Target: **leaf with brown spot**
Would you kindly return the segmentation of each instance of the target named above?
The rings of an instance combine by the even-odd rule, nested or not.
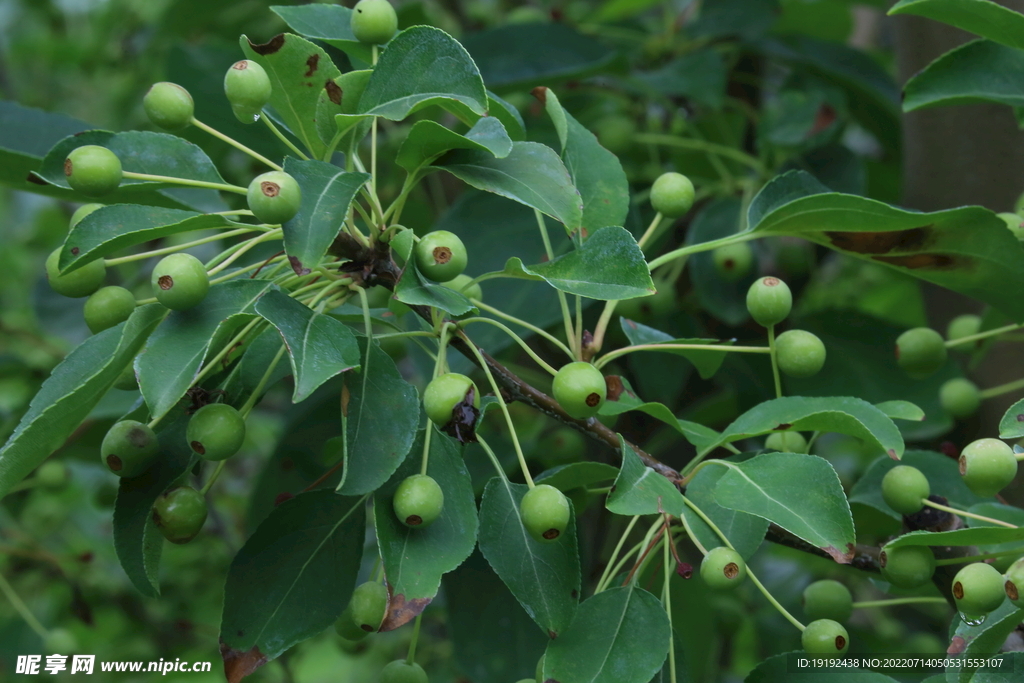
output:
[[[318,67],[318,63],[320,58],[320,54],[315,53],[310,55],[306,61],[307,69],[306,73],[303,75],[306,77],[311,77],[316,71]]]
[[[284,46],[286,35],[284,34],[279,34],[266,43],[262,44],[255,44],[248,40],[250,46],[253,51],[260,55],[265,56],[277,53]]]
[[[390,631],[398,628],[408,623],[421,614],[433,599],[429,598],[421,598],[409,600],[402,594],[391,594],[387,614],[379,629],[380,632]],[[390,593],[392,589],[389,583],[388,588]]]
[[[254,647],[250,650],[245,652],[232,649],[221,640],[220,645],[220,651],[224,664],[225,677],[229,683],[239,683],[242,679],[256,671],[270,660],[260,652],[258,647]]]

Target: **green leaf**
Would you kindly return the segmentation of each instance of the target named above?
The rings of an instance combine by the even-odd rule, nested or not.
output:
[[[503,196],[535,209],[561,222],[570,233],[580,228],[582,217],[582,207],[580,195],[563,163],[554,150],[542,144],[534,142],[513,142],[512,150],[506,157],[498,159],[488,152],[465,150],[454,150],[440,159],[435,165],[449,172],[475,188]]]
[[[486,116],[479,119],[468,132],[461,135],[433,121],[428,120],[418,121],[412,128],[400,148],[395,162],[411,174],[415,172],[442,154],[453,149],[468,149],[489,153],[497,158],[503,158],[511,152],[512,142],[500,120],[493,116]]]
[[[849,502],[870,506],[892,518],[898,520],[903,518],[886,505],[881,494],[881,482],[887,472],[900,464],[913,466],[923,472],[929,481],[931,493],[945,497],[951,505],[968,508],[989,499],[981,498],[968,489],[959,472],[957,461],[939,453],[910,450],[898,461],[882,455],[873,462],[849,492]]]
[[[509,136],[514,141],[521,141],[526,139],[525,124],[521,114],[515,106],[488,90],[488,114],[497,118],[501,121]]]
[[[561,491],[566,492],[576,488],[586,487],[596,484],[614,480],[617,476],[619,471],[615,466],[591,461],[582,461],[559,466],[547,470],[534,478],[536,484],[543,483],[557,488]]]
[[[999,438],[1004,439],[1014,439],[1024,437],[1024,399],[1014,403],[1004,414],[999,423]]]
[[[716,498],[715,488],[727,471],[725,467],[708,465],[700,469],[686,487],[686,497],[711,520],[728,539],[732,545],[745,559],[749,559],[762,543],[770,523],[766,518],[721,506]],[[701,544],[707,549],[724,545],[719,536],[685,503],[681,511],[690,529]]]
[[[728,463],[728,472],[721,477],[714,490],[715,499],[721,506],[763,517],[825,551],[839,563],[848,564],[854,556],[855,535],[852,515],[838,476],[829,462],[817,456],[789,453],[766,453],[741,463]]]
[[[678,57],[660,68],[650,72],[636,72],[633,77],[646,87],[660,95],[669,96],[684,96],[717,111],[723,106],[726,92],[728,68],[722,55],[714,48],[704,48]]]
[[[711,345],[717,344],[732,345],[732,340],[721,341],[716,339],[677,339],[668,334],[656,329],[625,318],[620,318],[620,325],[631,345],[644,345],[668,343],[673,344],[688,344]],[[725,359],[727,351],[722,352],[701,350],[673,349],[665,349],[661,352],[683,356],[692,362],[703,379],[707,379],[711,377],[718,371]]]
[[[67,440],[108,391],[166,314],[166,309],[155,304],[137,308],[127,321],[91,337],[69,353],[44,382],[15,429],[0,450],[0,499]]]
[[[867,444],[881,448],[893,458],[899,458],[904,452],[904,442],[894,423],[878,408],[861,399],[849,397],[784,397],[763,402],[737,418],[722,434],[718,445],[781,430],[835,432],[857,437]]]
[[[600,409],[599,415],[614,416],[633,410],[641,411],[667,424],[677,431],[699,450],[703,450],[711,446],[720,438],[719,432],[697,423],[676,418],[668,407],[662,403],[642,401],[625,377],[610,375],[605,378],[609,383],[610,390],[606,401]]]
[[[341,407],[345,425],[346,451],[342,480],[337,491],[344,494],[356,495],[373,491],[386,482],[405,459],[416,436],[420,411],[417,389],[404,380],[390,357],[375,344],[367,354],[365,338],[359,338],[363,361],[360,371],[347,373],[344,377],[345,385]]]
[[[427,474],[437,482],[444,494],[444,506],[440,517],[426,528],[412,529],[401,523],[395,515],[393,504],[394,491],[404,479],[421,471],[424,432],[420,432],[407,458],[387,483],[374,494],[374,518],[379,547],[391,596],[391,606],[382,630],[392,630],[406,623],[422,612],[437,594],[443,575],[457,568],[472,552],[476,544],[478,521],[473,486],[458,446],[450,437],[436,430],[431,437]]]
[[[641,515],[667,513],[675,517],[681,516],[684,505],[680,491],[670,480],[650,468],[646,467],[628,443],[619,435],[620,446],[622,454],[622,465],[606,504],[607,509],[615,514],[626,515]]]
[[[778,177],[766,186],[751,203],[747,220],[752,232],[767,235],[783,234],[797,236],[850,255],[876,262],[988,303],[1014,319],[1024,319],[1024,302],[1013,293],[1024,287],[1024,249],[997,215],[981,207],[964,207],[930,213],[907,211],[868,198],[829,192],[806,173],[795,171]]]
[[[908,401],[900,400],[893,400],[874,404],[878,409],[891,419],[898,419],[912,421],[922,421],[925,417],[925,413],[920,407]]]
[[[953,638],[959,637],[963,642],[963,648],[958,654],[966,660],[999,654],[1006,639],[1024,619],[1024,609],[1017,608],[1009,600],[1004,600],[1003,604],[988,615],[982,624],[971,625],[960,619],[953,634]],[[1003,683],[992,673],[975,673],[978,667],[970,666],[961,668],[947,667],[946,683]],[[1002,672],[1004,681],[1012,681],[1018,678],[1021,664],[1021,652],[1001,654],[1003,661]]]
[[[270,10],[282,18],[294,32],[311,39],[319,40],[343,51],[347,54],[369,64],[372,58],[372,46],[358,41],[351,30],[351,9],[335,4],[311,3],[297,6],[270,6]]]
[[[164,539],[152,520],[152,507],[157,498],[187,472],[197,458],[188,446],[185,434],[189,418],[183,414],[158,432],[160,455],[146,472],[136,478],[121,478],[113,515],[114,546],[121,565],[136,589],[148,597],[156,597],[160,594],[159,583],[159,566]]]
[[[142,394],[153,418],[163,417],[183,397],[201,368],[211,348],[227,342],[231,334],[255,316],[254,303],[265,293],[276,286],[266,280],[235,280],[212,286],[204,301],[191,309],[171,312],[164,323],[150,338],[145,348],[136,360],[135,366]]]
[[[295,274],[306,275],[320,263],[334,239],[343,228],[351,202],[358,191],[371,177],[365,173],[349,173],[333,165],[318,161],[303,161],[288,157],[283,168],[296,179],[302,191],[301,203],[298,213],[283,225],[284,247]]]
[[[479,547],[484,557],[530,616],[553,639],[568,629],[576,613],[581,582],[581,575],[574,515],[565,531],[553,542],[541,543],[531,537],[522,522],[519,504],[529,487],[511,483],[503,477],[493,477],[486,485],[480,505]]]
[[[544,678],[562,683],[647,683],[660,669],[667,656],[671,640],[671,628],[667,614],[658,599],[643,589],[632,585],[605,590],[580,604],[577,617],[572,626],[549,644],[545,653]]]
[[[403,120],[412,113],[430,105],[439,105],[453,113],[465,122],[470,122],[487,113],[488,96],[478,68],[463,46],[442,30],[427,26],[415,26],[398,33],[386,46],[360,99],[358,113],[375,115],[392,120]]]
[[[735,327],[750,319],[746,305],[746,295],[749,288],[758,275],[756,267],[739,279],[731,281],[724,279],[714,263],[713,252],[707,251],[689,256],[687,267],[691,269],[691,281],[701,308],[728,325]],[[701,208],[694,218],[686,234],[686,245],[693,245],[726,237],[738,233],[740,220],[740,203],[736,198],[727,197],[712,201]]]
[[[331,491],[305,492],[279,505],[248,540],[232,561],[226,581],[221,632],[222,655],[229,667],[234,657],[258,661],[246,674],[300,642],[321,632],[335,621],[349,601],[359,570],[365,535],[365,498],[343,497]]]
[[[322,313],[317,313],[280,291],[269,291],[257,301],[255,308],[257,313],[277,328],[286,345],[295,380],[293,403],[301,402],[326,381],[343,372],[359,367],[360,351],[354,334],[348,326]]]
[[[60,258],[61,273],[71,272],[88,263],[100,258],[107,257],[125,248],[150,241],[190,231],[227,227],[244,227],[243,224],[232,222],[223,216],[176,209],[128,204],[115,204],[98,209],[79,221],[65,239]]]
[[[335,90],[335,80],[341,73],[324,50],[310,41],[292,34],[281,34],[262,45],[253,43],[243,34],[238,41],[247,58],[261,65],[269,77],[273,88],[269,104],[287,127],[315,158],[323,157],[329,140],[322,139],[316,120],[329,121],[334,114],[342,113],[340,90]]]
[[[948,531],[916,531],[904,534],[885,544],[884,549],[895,548],[905,546],[983,546],[1024,540],[1024,528],[1012,528],[997,526],[981,526]]]
[[[1021,85],[1021,80],[1024,75],[1024,51],[985,40],[977,40],[958,47],[939,57],[908,81],[904,88],[903,110],[910,112],[930,107],[987,102],[995,102],[1013,107],[1024,107],[1024,89]]]
[[[414,261],[410,261],[406,266],[394,290],[394,297],[399,301],[409,305],[430,306],[444,311],[456,317],[479,311],[465,295],[429,280],[420,273]]]
[[[909,14],[924,17],[945,23],[1012,48],[1024,49],[1024,15],[989,0],[901,0],[888,10],[889,15]]]
[[[792,657],[794,653],[785,653],[773,656],[764,660],[744,679],[744,683],[804,683],[818,677],[826,677],[830,683],[899,683],[896,679],[874,671],[855,669],[845,666],[833,668],[829,666],[827,674],[817,672],[826,670],[811,668],[796,671],[792,669]]]

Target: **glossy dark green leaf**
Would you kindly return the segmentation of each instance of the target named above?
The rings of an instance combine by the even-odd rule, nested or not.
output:
[[[115,204],[98,209],[78,222],[65,239],[60,258],[61,272],[71,272],[96,259],[106,257],[128,247],[169,236],[191,231],[227,227],[242,227],[242,224],[234,223],[221,215],[196,213],[192,211],[130,204]]]
[[[982,624],[970,624],[954,616],[956,627],[952,637],[963,639],[963,648],[958,654],[966,660],[975,661],[980,658],[1000,653],[1007,638],[1024,619],[1024,610],[1015,606],[1008,600],[1004,600],[1003,604],[988,615]],[[1000,673],[976,673],[977,666],[947,667],[946,683],[1008,683],[1019,678],[1021,662],[1020,652],[1002,654],[1004,660],[1002,666],[994,670]]]
[[[827,552],[839,563],[850,563],[854,554],[855,534],[852,514],[838,476],[829,462],[817,456],[801,454],[772,452],[763,454],[739,463],[728,463],[728,470],[719,480],[714,490],[715,501],[721,506],[763,517]]]
[[[343,372],[359,367],[360,352],[355,335],[349,327],[337,320],[321,313],[317,313],[280,291],[269,291],[257,301],[255,308],[257,313],[277,328],[286,345],[295,380],[293,403],[301,402],[326,381]]]
[[[142,394],[154,418],[162,417],[183,397],[201,368],[211,348],[227,342],[232,333],[255,316],[254,306],[259,297],[276,286],[265,280],[235,280],[212,286],[204,301],[191,309],[171,312],[164,323],[150,338],[145,348],[136,360],[135,366]]]
[[[250,537],[231,563],[226,582],[221,630],[222,655],[227,661],[231,656],[262,660],[246,673],[279,655],[293,645],[321,632],[335,621],[349,601],[359,570],[365,535],[365,499],[341,496],[321,490],[301,494],[280,504]]]
[[[393,500],[395,490],[404,479],[421,471],[424,432],[420,432],[404,463],[374,495],[374,517],[378,543],[391,596],[391,608],[381,630],[392,630],[406,623],[422,612],[437,594],[443,575],[457,568],[472,552],[476,544],[478,521],[473,486],[459,447],[452,438],[435,430],[431,437],[427,474],[437,482],[444,495],[444,505],[440,517],[426,528],[412,529],[400,522],[394,513]],[[434,430],[432,423],[428,428]]]
[[[626,515],[641,515],[667,513],[675,517],[680,517],[684,506],[682,495],[677,487],[668,479],[654,470],[645,466],[632,448],[620,435],[619,437],[622,456],[622,465],[606,504],[607,509],[615,514]]]
[[[480,505],[479,547],[487,561],[535,622],[553,639],[568,629],[576,613],[581,585],[581,573],[574,517],[560,536],[553,542],[541,543],[531,537],[522,522],[519,504],[528,489],[526,485],[514,484],[501,477],[494,477],[487,483]]]
[[[683,96],[714,109],[721,109],[725,98],[728,70],[724,59],[719,52],[711,48],[704,48],[678,57],[655,71],[635,73],[634,77],[646,87],[661,95],[676,96]]]
[[[823,669],[808,668],[800,671],[794,671],[792,663],[792,653],[786,653],[767,658],[751,671],[745,679],[743,683],[804,683],[818,677],[826,676],[831,683],[899,683],[896,679],[878,672],[858,669],[846,666],[827,669],[827,674],[820,673]]]
[[[497,118],[501,121],[509,136],[514,141],[521,141],[526,139],[525,123],[518,109],[510,103],[488,90],[488,114]]]
[[[272,93],[269,104],[287,127],[316,159],[325,154],[327,140],[323,140],[317,127],[317,119],[328,120],[335,114],[342,113],[340,91],[335,90],[335,80],[341,73],[324,50],[310,41],[292,34],[280,34],[265,44],[255,44],[244,35],[240,37],[239,43],[246,57],[260,64],[269,76],[272,86]]]
[[[611,465],[590,461],[584,461],[563,465],[547,470],[534,478],[536,484],[544,483],[559,489],[564,492],[577,488],[592,486],[600,483],[612,481],[617,477],[619,469]]]
[[[1012,439],[1024,437],[1024,399],[1014,403],[1004,414],[999,423],[999,437],[1003,439]]]
[[[885,549],[907,546],[983,546],[1024,540],[1024,528],[1011,528],[999,526],[979,526],[948,531],[916,531],[901,535],[885,544]]]
[[[904,210],[867,198],[830,192],[806,173],[790,172],[778,177],[766,186],[752,202],[748,214],[749,230],[761,234],[784,234],[797,236],[856,257],[873,261],[986,302],[1015,319],[1024,319],[1024,301],[1012,294],[1024,285],[1024,250],[1000,218],[982,207],[965,207],[928,213]]]
[[[308,38],[322,41],[343,51],[347,54],[369,64],[372,57],[372,46],[358,41],[351,30],[351,18],[352,10],[341,5],[324,3],[311,3],[297,6],[271,6],[269,9],[282,18],[293,31]]]
[[[658,599],[641,588],[632,585],[606,590],[581,603],[573,625],[548,645],[545,656],[544,677],[561,683],[647,683],[660,669],[667,656],[671,640],[671,628],[667,614]]]
[[[908,81],[904,88],[903,111],[913,111],[929,107],[986,102],[995,102],[1013,107],[1024,107],[1024,88],[1021,84],[1024,73],[1024,51],[986,40],[977,40],[961,46],[941,56]]]
[[[725,467],[714,465],[709,465],[702,468],[686,486],[686,497],[711,520],[728,539],[732,545],[744,558],[749,559],[762,543],[770,523],[766,518],[721,506],[716,498],[715,487],[727,471]],[[682,511],[689,528],[706,549],[724,545],[720,538],[689,505],[684,504]]]
[[[351,203],[359,188],[370,179],[367,173],[350,173],[330,164],[313,160],[305,161],[289,157],[285,163],[284,169],[295,178],[302,191],[301,205],[297,214],[283,225],[284,246],[292,268],[299,275],[307,274],[320,263],[334,239],[342,229]]]
[[[363,357],[362,368],[357,372],[349,372],[344,377],[342,413],[347,415],[345,420],[346,456],[339,493],[357,495],[375,490],[390,478],[406,457],[416,436],[420,412],[418,391],[405,381],[390,357],[375,344],[366,353],[366,339],[360,337],[359,342]]]
[[[888,10],[890,15],[908,14],[924,17],[945,23],[1013,48],[1024,49],[1024,15],[1009,8],[988,0],[900,0]]]
[[[624,377],[609,376],[605,379],[610,381],[615,390],[610,392],[607,399],[600,409],[600,415],[614,416],[633,410],[641,411],[669,425],[700,450],[708,448],[720,438],[720,433],[699,423],[678,419],[667,406],[661,403],[643,401]]]
[[[418,110],[431,105],[438,105],[450,110],[464,120],[486,115],[488,98],[479,70],[463,46],[442,30],[427,26],[415,26],[398,33],[388,44],[377,64],[360,100],[358,113],[374,115],[393,120],[401,120]]]
[[[427,120],[419,121],[414,124],[399,150],[395,162],[407,171],[413,173],[442,154],[453,149],[468,149],[489,153],[498,158],[506,157],[512,150],[512,142],[500,120],[492,115],[480,118],[463,136],[433,121]]]
[[[394,290],[394,296],[398,301],[411,305],[430,306],[444,311],[456,317],[465,315],[478,310],[467,297],[460,293],[429,280],[420,273],[414,262],[408,262]]]
[[[54,369],[33,398],[25,414],[0,450],[0,497],[3,496],[64,443],[109,390],[164,317],[166,309],[156,304],[137,308],[128,320],[89,338],[70,353]]]
[[[687,266],[690,270],[694,291],[702,308],[715,318],[733,327],[738,326],[750,318],[745,301],[746,294],[751,284],[758,277],[755,268],[738,280],[733,281],[725,280],[714,263],[712,251],[696,253],[688,259]],[[697,212],[686,234],[686,245],[692,245],[719,239],[737,233],[740,228],[740,202],[732,196],[710,201]]]
[[[731,341],[720,342],[716,339],[677,339],[668,334],[656,329],[625,318],[620,318],[620,325],[631,345],[682,344],[713,345],[717,344],[730,345]],[[665,349],[661,352],[683,356],[692,362],[703,379],[708,379],[716,373],[725,359],[726,351],[721,352],[701,350],[673,349]]]
[[[261,333],[248,345],[238,365],[239,400],[245,400],[251,392],[255,390],[263,380],[267,369],[283,345],[280,333],[275,328],[268,328]],[[279,362],[267,381],[265,388],[273,387],[277,382],[292,374],[293,370],[290,364]]]

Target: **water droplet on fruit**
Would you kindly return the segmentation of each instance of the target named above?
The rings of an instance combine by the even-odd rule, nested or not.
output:
[[[979,626],[983,624],[986,619],[986,615],[969,616],[961,612],[959,615],[962,621],[969,626]]]

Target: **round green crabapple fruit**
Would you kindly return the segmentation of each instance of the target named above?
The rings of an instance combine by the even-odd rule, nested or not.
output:
[[[130,363],[122,372],[118,378],[114,383],[114,387],[120,390],[129,391],[138,389],[138,381],[134,371],[133,363]]]
[[[1018,607],[1024,607],[1024,556],[1014,562],[1007,570],[1004,576],[1004,592],[1014,605]]]
[[[143,107],[148,117],[153,124],[163,129],[173,131],[183,129],[191,123],[194,112],[194,102],[188,91],[180,85],[168,82],[160,82],[154,84],[143,98]]]
[[[57,628],[48,632],[44,642],[44,648],[47,653],[58,654],[72,654],[79,651],[79,645],[77,639],[68,629]]]
[[[394,511],[399,520],[408,527],[421,528],[428,526],[439,517],[443,509],[444,495],[440,487],[434,479],[426,475],[416,474],[407,478],[400,483],[395,492],[393,500]]]
[[[926,546],[901,546],[881,550],[879,561],[882,577],[891,584],[904,588],[911,588],[921,585],[930,580],[935,570],[935,560],[932,550]]]
[[[849,645],[849,636],[845,628],[839,623],[830,619],[819,619],[808,624],[802,633],[801,638],[802,647],[808,654],[839,655],[845,654]]]
[[[527,530],[534,539],[540,542],[552,542],[559,538],[569,523],[571,516],[570,504],[564,494],[556,488],[545,484],[541,484],[533,487],[525,494],[520,504],[520,511],[523,523]]]
[[[903,515],[909,515],[920,511],[924,506],[923,500],[930,496],[930,488],[928,480],[922,472],[915,467],[903,465],[898,465],[887,472],[882,481],[882,496],[887,505],[895,511]]]
[[[89,203],[81,206],[73,213],[69,222],[69,229],[74,229],[82,219],[99,209],[104,207],[104,204],[94,203]]]
[[[985,615],[999,607],[1005,598],[1003,576],[992,565],[981,562],[976,562],[967,565],[958,571],[952,585],[952,593],[959,611],[969,618]]]
[[[257,62],[250,60],[240,60],[231,66],[226,73],[224,81],[224,91],[236,118],[243,123],[250,124],[256,121],[264,106],[269,102],[272,92],[271,82],[265,70]]]
[[[472,389],[472,405],[479,409],[480,401],[480,393],[475,384],[467,376],[457,373],[446,373],[437,377],[430,382],[424,391],[423,398],[425,412],[434,423],[442,427],[452,420],[453,411],[458,404],[466,400],[468,394]]]
[[[410,664],[406,660],[402,659],[393,661],[386,665],[380,674],[379,683],[428,683],[429,681],[427,674],[421,666],[415,662]]]
[[[628,150],[632,143],[633,136],[636,131],[636,125],[631,118],[621,115],[615,115],[600,120],[595,126],[594,131],[601,145],[610,151],[617,154]]]
[[[582,458],[586,450],[586,438],[579,432],[569,427],[562,427],[543,437],[539,442],[535,450],[538,459],[547,467],[553,467],[578,461]]]
[[[414,249],[414,256],[417,266],[422,274],[431,280],[438,282],[446,282],[452,280],[464,271],[468,260],[467,250],[459,237],[450,231],[439,230],[429,233],[419,240]]]
[[[1002,218],[1013,235],[1019,239],[1024,239],[1024,220],[1018,213],[1004,212],[997,215]]]
[[[749,273],[754,260],[753,251],[747,242],[742,242],[717,248],[712,251],[713,262],[720,277],[725,280],[731,282],[739,280]]]
[[[754,282],[748,290],[746,304],[749,313],[756,322],[764,327],[770,327],[786,319],[792,308],[792,294],[787,284],[776,277],[763,277]]]
[[[157,498],[152,509],[153,520],[164,537],[169,541],[176,544],[186,544],[196,537],[204,525],[207,515],[207,504],[202,494],[192,487],[184,486],[169,490]]]
[[[158,450],[158,441],[156,435],[148,425],[132,420],[123,420],[113,425],[104,437],[101,446],[101,459],[111,472],[121,477],[135,477],[148,469],[156,457]]]
[[[55,489],[63,487],[67,482],[69,478],[69,474],[67,468],[63,462],[52,460],[48,460],[41,465],[36,472],[36,476],[39,482],[44,488]]]
[[[1013,481],[1017,472],[1017,460],[1011,447],[1001,440],[993,438],[983,438],[970,443],[962,450],[959,460],[959,467],[964,483],[976,494],[983,497],[992,497]]]
[[[703,580],[712,588],[733,588],[743,582],[747,574],[746,566],[742,557],[734,550],[725,546],[718,546],[707,553],[701,563],[700,574]]]
[[[335,629],[338,634],[349,640],[359,640],[372,632],[377,631],[387,613],[389,597],[387,588],[382,584],[375,581],[368,581],[356,587],[349,603],[335,624]]]
[[[234,407],[221,403],[211,403],[202,407],[191,417],[187,426],[186,437],[190,447],[197,454],[210,461],[221,461],[237,453],[244,441],[246,430],[244,417]]]
[[[470,284],[474,278],[464,274],[459,274],[450,281],[442,282],[442,286],[457,292],[461,293],[469,299],[482,300],[482,290],[479,283]]]
[[[166,256],[157,263],[151,275],[151,282],[155,296],[160,303],[173,310],[184,310],[196,306],[205,298],[210,286],[209,277],[204,265],[195,257],[189,254],[178,253]]]
[[[848,588],[840,582],[832,580],[820,580],[810,584],[803,592],[802,597],[804,613],[809,620],[829,619],[840,623],[845,622],[850,618],[853,610],[852,596]]]
[[[89,196],[101,196],[111,193],[120,185],[122,178],[122,167],[119,158],[107,148],[96,145],[85,145],[71,151],[64,162],[63,169],[69,184],[73,189]]]
[[[979,333],[982,321],[979,316],[971,314],[965,314],[956,317],[948,323],[946,338],[950,341],[954,341],[966,337],[972,336]],[[966,349],[971,346],[969,344],[957,348]]]
[[[290,175],[282,171],[272,171],[256,177],[249,185],[247,191],[247,202],[249,208],[260,222],[268,224],[282,224],[293,218],[297,213],[301,204],[301,190],[296,180]]]
[[[956,418],[965,418],[971,416],[979,409],[981,402],[981,396],[977,385],[965,378],[955,378],[945,382],[940,388],[939,396],[942,407],[951,415]]]
[[[695,189],[689,178],[679,173],[669,172],[661,175],[655,180],[651,188],[650,201],[654,210],[669,218],[677,218],[687,213],[691,208],[695,199]]]
[[[385,44],[395,35],[397,28],[397,15],[395,10],[388,0],[360,0],[353,8],[351,16],[351,31],[358,41],[371,44]]]
[[[776,352],[779,369],[788,376],[799,378],[809,377],[818,373],[824,364],[826,357],[826,350],[824,344],[815,334],[802,330],[789,330],[779,335],[776,341]]]
[[[587,419],[597,414],[606,399],[607,387],[605,379],[601,372],[590,363],[579,361],[566,364],[560,368],[553,381],[553,396],[569,416],[578,419]]]
[[[87,299],[84,309],[84,315],[87,326],[94,334],[114,326],[128,319],[136,306],[135,296],[128,290],[122,287],[114,286],[107,286],[98,290]]]
[[[97,259],[69,273],[61,274],[58,267],[61,248],[59,247],[46,258],[45,269],[50,286],[56,293],[73,298],[79,298],[87,296],[95,292],[102,286],[106,276],[106,269],[102,259]]]
[[[808,446],[807,440],[799,432],[789,431],[783,431],[770,434],[765,441],[765,448],[782,452],[795,453],[806,453]]]
[[[897,362],[910,377],[920,379],[931,375],[944,365],[947,359],[947,350],[941,335],[933,329],[924,327],[918,327],[906,331],[897,338],[896,347]]]

